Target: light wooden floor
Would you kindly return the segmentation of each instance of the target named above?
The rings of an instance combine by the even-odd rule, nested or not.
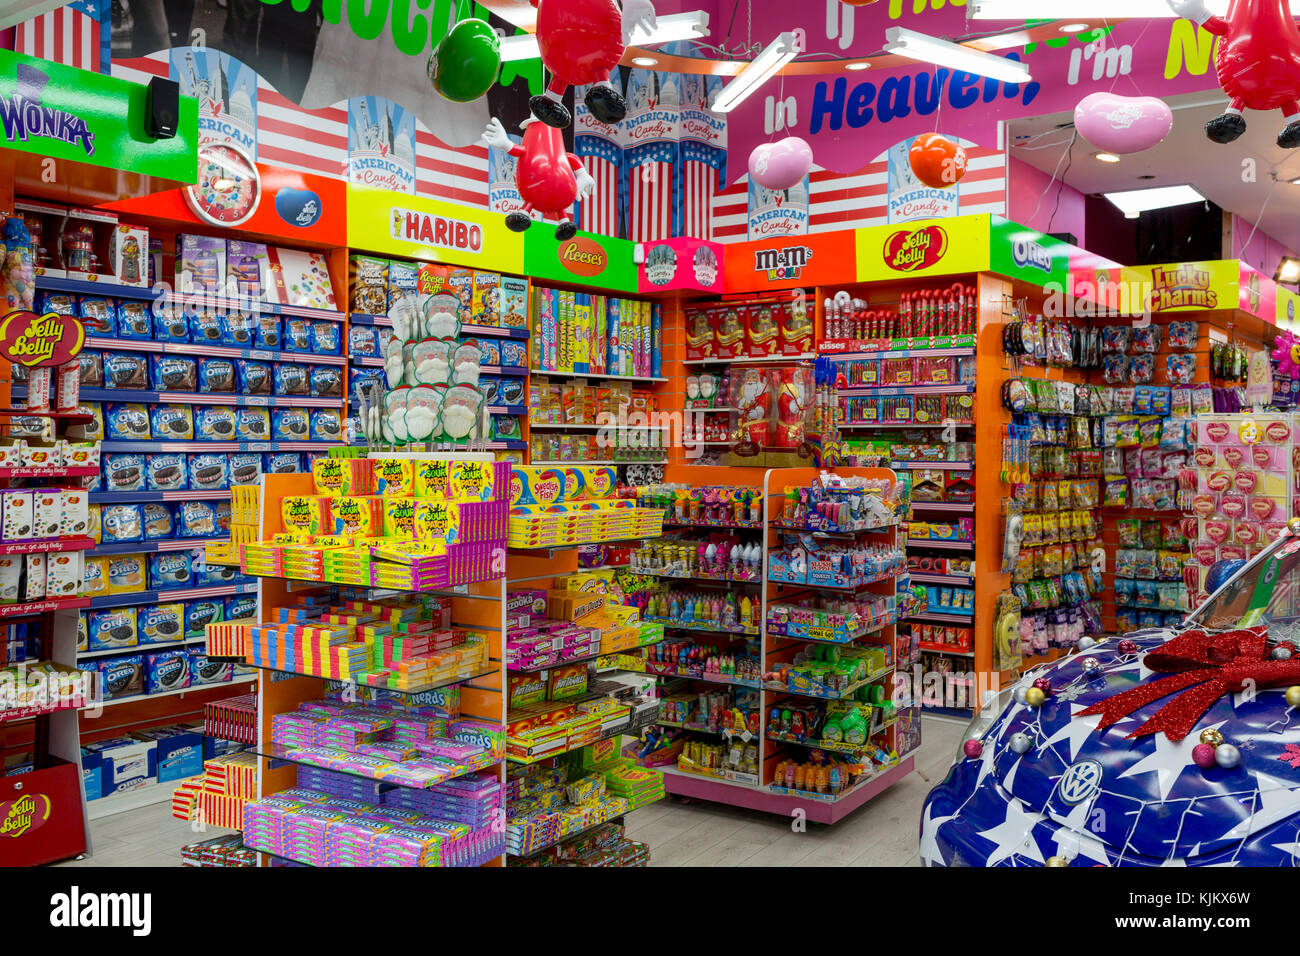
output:
[[[922,744],[914,762],[917,770],[832,827],[810,822],[805,833],[792,832],[790,820],[778,816],[702,802],[685,803],[674,797],[633,812],[627,819],[627,836],[650,844],[651,866],[916,866],[918,859],[918,830],[922,802],[929,789],[943,777],[961,739],[961,723],[928,718],[923,722]],[[170,803],[162,803],[92,821],[94,856],[60,865],[120,867],[179,866],[179,847],[226,831],[212,829],[197,834],[188,823],[170,817]]]

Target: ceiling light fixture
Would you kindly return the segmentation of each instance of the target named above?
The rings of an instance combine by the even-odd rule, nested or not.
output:
[[[657,17],[657,26],[648,32],[638,27],[633,31],[628,46],[644,47],[679,40],[700,39],[709,33],[709,17],[705,11],[692,11],[684,13],[664,15]],[[526,33],[501,38],[500,44],[501,61],[508,62],[538,58],[540,54],[535,34]]]
[[[871,64],[863,61],[859,61],[846,64],[844,69],[851,71],[862,71],[870,68]]]
[[[1107,152],[1098,152],[1094,154],[1094,158],[1101,162],[1113,164],[1120,162],[1120,156]]]
[[[1295,283],[1300,282],[1300,258],[1288,256],[1282,256],[1273,277],[1275,282]]]
[[[1067,23],[1058,27],[1059,32],[1067,34],[1074,34],[1089,29],[1089,25],[1085,23]]]
[[[900,27],[891,27],[886,30],[885,51],[909,58],[1010,83],[1023,83],[1031,79],[1027,65],[1019,61],[976,50]]]
[[[648,67],[656,65],[659,61],[655,58],[649,57],[634,57],[631,61],[633,65],[641,67]]]
[[[772,76],[794,59],[801,50],[795,33],[786,31],[780,34],[769,44],[737,75],[717,93],[710,108],[714,112],[728,112],[735,108]]]
[[[1103,195],[1129,218],[1134,218],[1138,214],[1145,211],[1204,201],[1205,197],[1191,185],[1164,186],[1104,193]]]
[[[1164,0],[971,0],[968,9],[970,19],[1012,20],[1105,19],[1171,19],[1177,17]],[[1221,15],[1227,11],[1227,0],[1207,0],[1206,5],[1210,12]]]

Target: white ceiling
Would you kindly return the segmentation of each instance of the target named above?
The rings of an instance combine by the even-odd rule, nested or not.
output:
[[[1069,169],[1064,178],[1068,185],[1086,194],[1161,185],[1190,184],[1215,203],[1253,223],[1263,208],[1260,229],[1293,249],[1300,249],[1300,186],[1292,186],[1288,180],[1300,177],[1300,149],[1283,150],[1274,141],[1283,124],[1280,112],[1246,112],[1247,130],[1235,143],[1222,145],[1211,142],[1204,134],[1204,122],[1221,113],[1228,100],[1216,91],[1169,98],[1175,121],[1169,137],[1147,151],[1123,156],[1118,164],[1101,163],[1092,156],[1099,150],[1079,136],[1074,143],[1072,161],[1064,155],[1074,127],[1056,128],[1072,121],[1072,113],[1060,113],[1011,122],[1008,139],[1014,157],[1051,175],[1055,169]],[[1255,181],[1248,181],[1246,160],[1253,160]],[[1137,178],[1143,175],[1155,176],[1148,180]]]

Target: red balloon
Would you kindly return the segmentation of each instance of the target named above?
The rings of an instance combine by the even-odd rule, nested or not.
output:
[[[1289,8],[1289,0],[1230,0],[1226,17],[1211,16],[1202,0],[1168,0],[1175,12],[1200,24],[1210,33],[1222,39],[1216,44],[1216,73],[1222,89],[1230,98],[1229,110],[1206,123],[1206,132],[1210,139],[1223,143],[1234,141],[1245,131],[1246,124],[1241,114],[1242,109],[1264,110],[1281,109],[1286,124],[1277,138],[1278,145],[1289,149],[1300,145],[1300,35]]]
[[[921,182],[933,188],[940,189],[953,185],[965,176],[967,169],[967,158],[964,148],[938,133],[929,133],[916,137],[909,150],[909,161],[912,171]]]

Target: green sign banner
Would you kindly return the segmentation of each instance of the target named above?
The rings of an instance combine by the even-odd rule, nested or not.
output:
[[[994,214],[991,218],[990,249],[990,270],[1000,275],[1021,280],[1040,287],[1049,287],[1065,290],[1068,279],[1071,247],[1062,241]]]
[[[181,97],[177,135],[170,139],[152,139],[145,131],[147,87],[137,84],[0,49],[0,124],[4,138],[0,146],[33,154],[188,183],[197,179],[197,102],[191,97]]]
[[[527,274],[536,279],[543,279],[606,290],[617,293],[636,294],[638,290],[638,269],[633,260],[634,244],[628,240],[582,232],[567,240],[557,241],[552,223],[537,221],[525,233],[524,263]]]

